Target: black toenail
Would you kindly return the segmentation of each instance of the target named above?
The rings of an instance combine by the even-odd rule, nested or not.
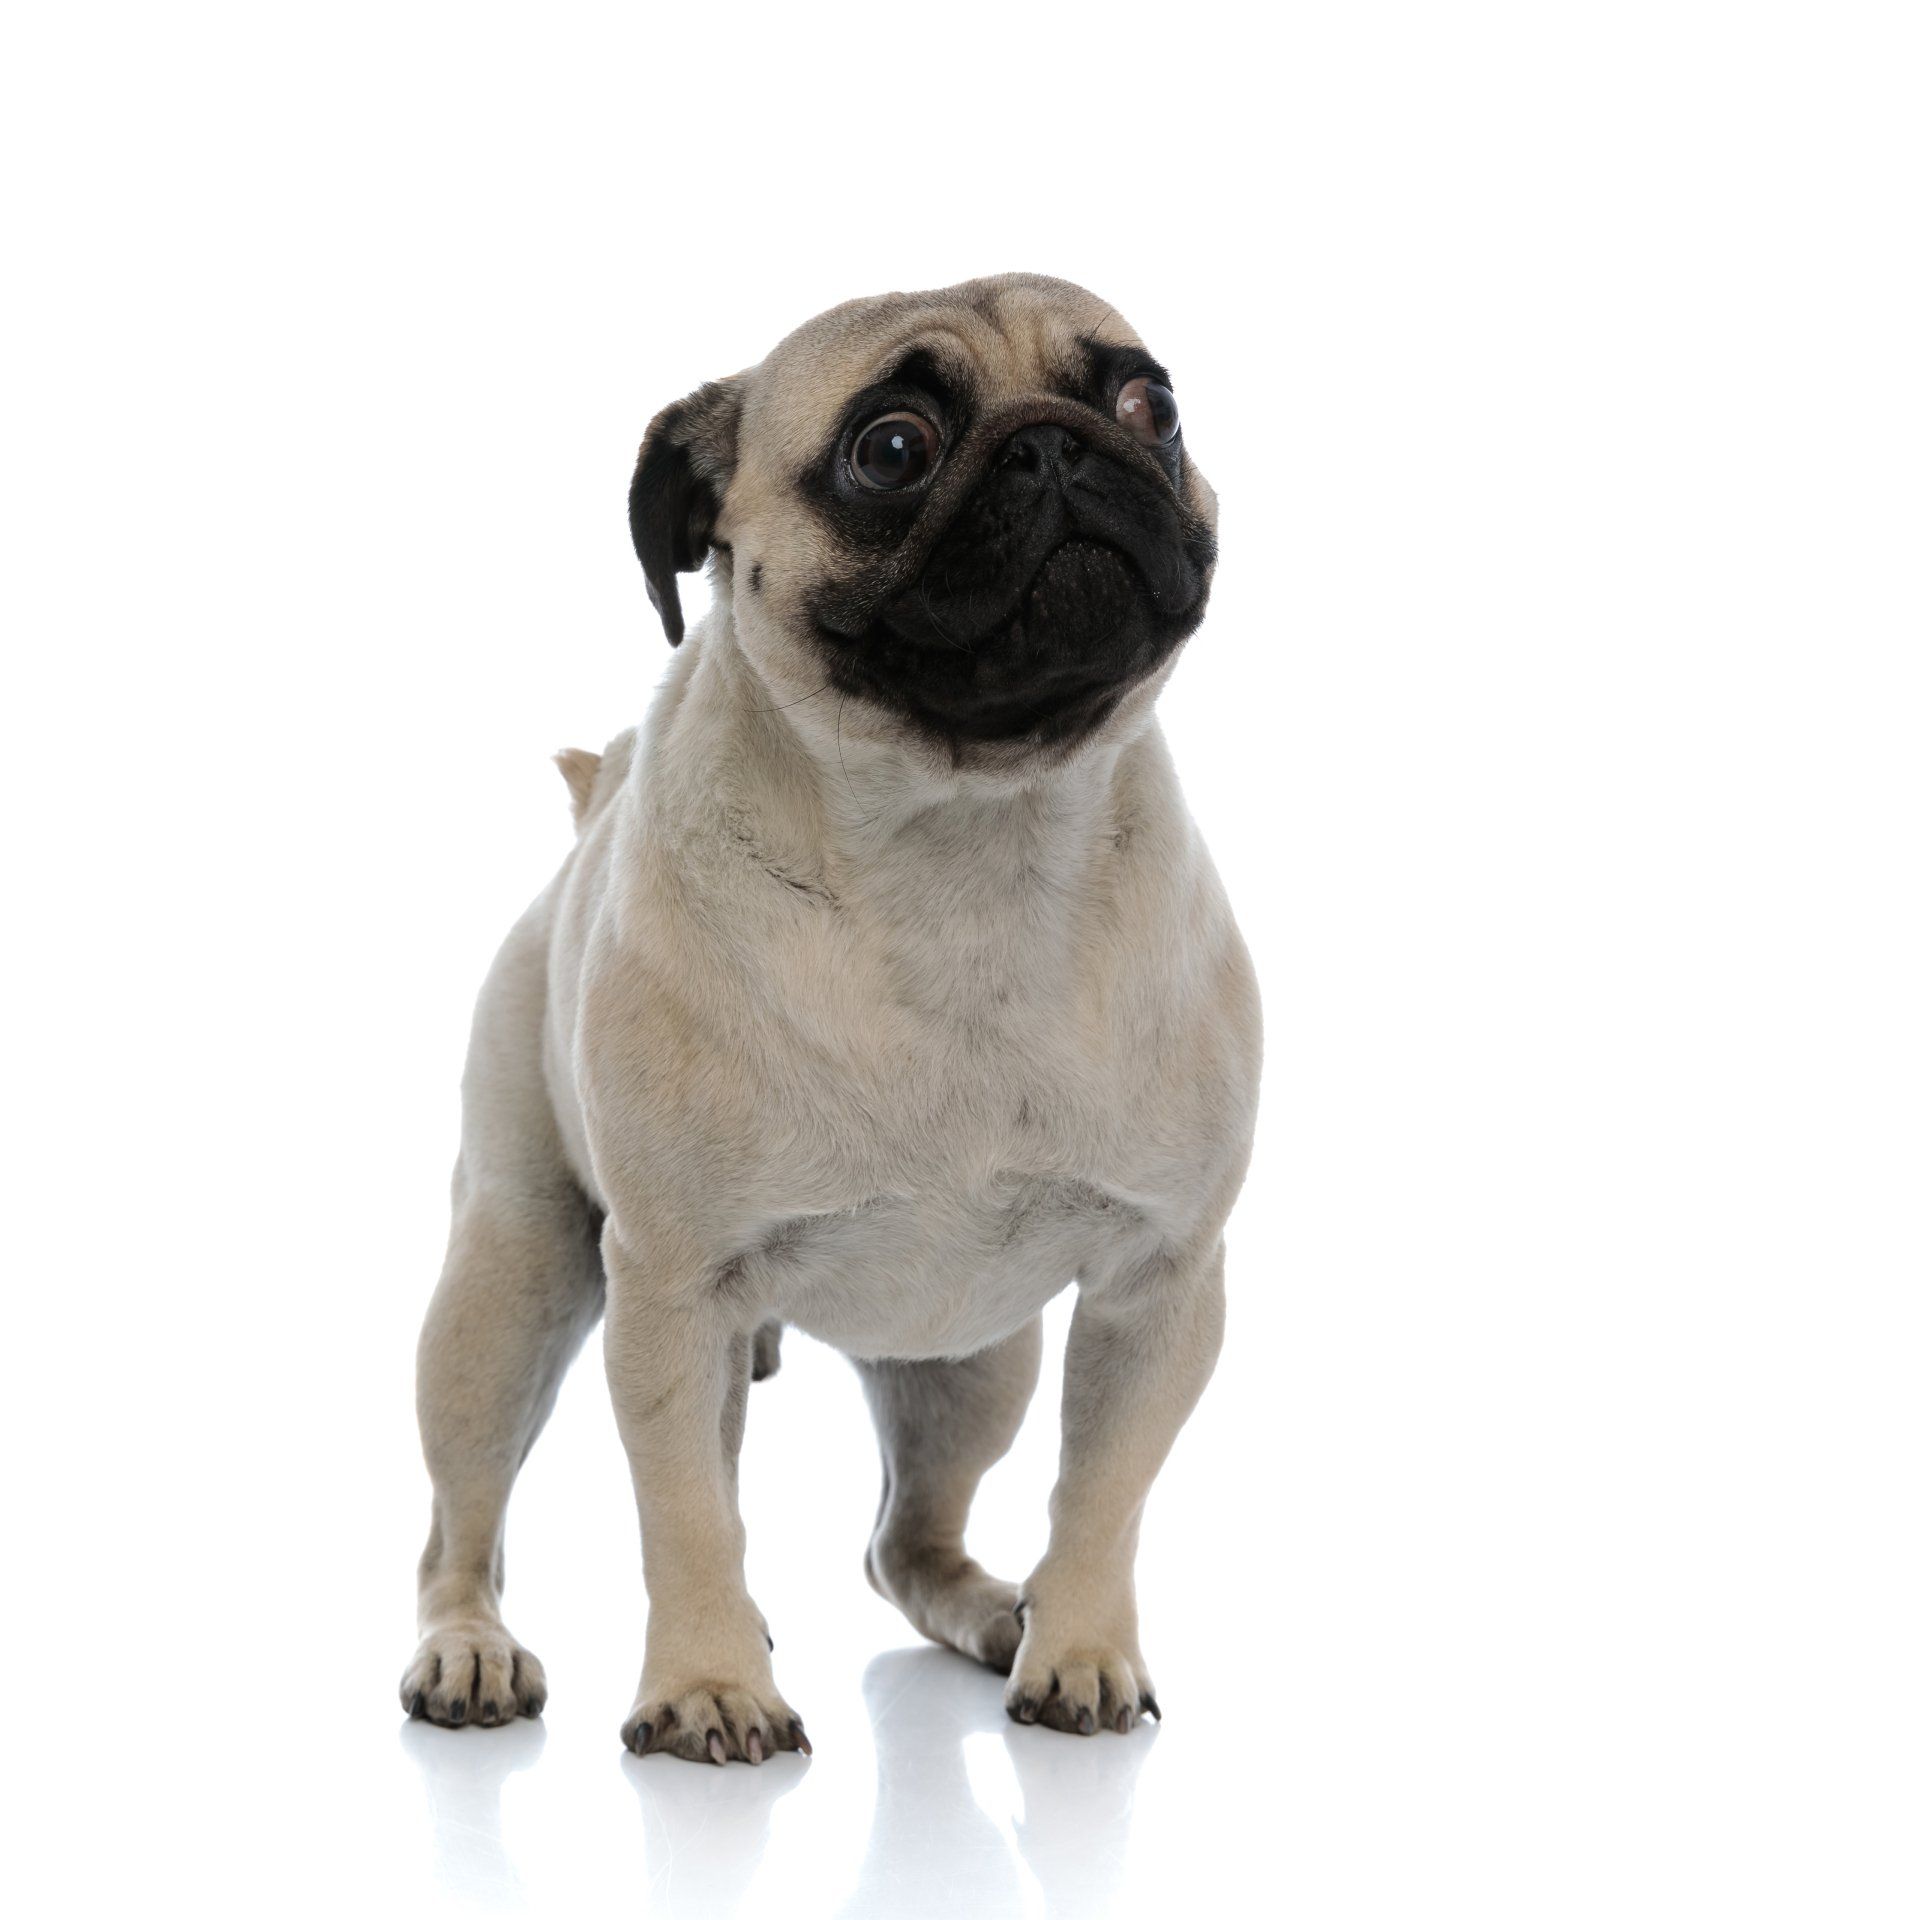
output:
[[[1083,1706],[1076,1711],[1076,1725],[1079,1732],[1083,1735],[1090,1735],[1094,1730],[1094,1718],[1091,1710]]]
[[[449,1709],[448,1718],[453,1724],[459,1724],[465,1720],[467,1712],[467,1704],[464,1700],[453,1704]]]

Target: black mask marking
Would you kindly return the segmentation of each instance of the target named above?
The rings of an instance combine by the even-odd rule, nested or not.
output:
[[[877,499],[854,544],[883,555],[851,581],[816,595],[813,612],[835,686],[898,712],[950,744],[1024,740],[1040,746],[1069,743],[1102,724],[1128,688],[1153,672],[1200,623],[1215,553],[1213,535],[1183,497],[1178,449],[1148,450],[1111,422],[1106,388],[1159,368],[1135,352],[1085,374],[1088,397],[1044,402],[995,437],[985,421],[967,446],[949,446],[941,473],[907,499]],[[837,486],[829,516],[838,531],[860,518],[862,503]],[[829,470],[809,476],[816,494],[835,482]]]

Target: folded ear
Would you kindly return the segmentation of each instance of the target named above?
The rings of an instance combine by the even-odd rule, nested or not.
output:
[[[709,551],[725,488],[733,470],[744,377],[737,375],[708,384],[656,415],[643,438],[629,494],[629,522],[634,544],[645,574],[649,597],[661,618],[669,641],[677,646],[685,633],[675,575],[699,568]]]

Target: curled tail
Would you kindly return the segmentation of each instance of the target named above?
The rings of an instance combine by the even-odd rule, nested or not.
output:
[[[552,756],[567,784],[577,833],[584,833],[594,817],[608,805],[627,777],[635,756],[637,730],[629,727],[609,741],[602,754],[579,748],[566,748]]]
[[[589,811],[602,763],[602,756],[588,750],[570,747],[557,752],[553,757],[565,780],[571,797],[572,816],[577,828],[583,825]]]

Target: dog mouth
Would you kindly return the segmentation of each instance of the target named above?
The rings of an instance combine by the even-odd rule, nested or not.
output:
[[[1053,548],[1036,575],[1010,625],[1024,629],[1025,640],[1047,654],[1063,646],[1096,645],[1116,631],[1138,605],[1147,587],[1132,559],[1106,543],[1072,537]]]
[[[1024,741],[1041,747],[1072,743],[1098,727],[1130,687],[1155,671],[1197,625],[1206,601],[1212,555],[1210,538],[1178,522],[1165,502],[1149,492],[1098,492],[1085,481],[1032,502],[988,496],[923,559],[911,583],[864,607],[826,596],[811,609],[835,686],[890,707],[948,744]]]
[[[876,623],[897,640],[937,649],[950,649],[976,655],[1012,651],[1036,662],[1098,647],[1137,611],[1147,586],[1134,562],[1118,549],[1097,540],[1075,537],[1060,542],[1047,554],[1008,614],[987,630],[964,630],[961,623],[935,609],[922,583],[897,598]]]
[[[869,633],[906,646],[976,655],[1017,654],[1036,665],[1094,652],[1130,620],[1135,619],[1154,598],[1139,565],[1123,551],[1103,541],[1075,535],[1055,544],[997,620],[974,603],[945,594],[938,602],[926,577],[899,595],[882,610]]]

